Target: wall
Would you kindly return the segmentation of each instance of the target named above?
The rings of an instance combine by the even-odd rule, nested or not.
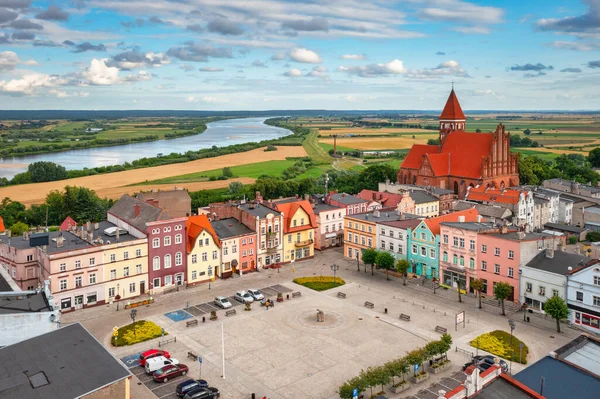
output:
[[[600,307],[593,305],[593,296],[600,297],[600,285],[594,285],[594,277],[600,278],[600,266],[594,265],[568,276],[567,297],[568,306],[572,305],[589,310],[585,313],[578,309],[571,309],[569,317],[572,323],[596,334],[600,334]],[[583,300],[578,302],[576,294],[578,292],[583,293]]]
[[[187,279],[188,285],[192,285],[213,280],[216,269],[220,264],[221,255],[220,254],[220,249],[210,233],[209,233],[204,229],[198,236],[195,241],[192,250],[188,253],[187,266]],[[203,254],[205,254],[205,260],[203,260]],[[216,252],[216,257],[214,256],[214,252]],[[208,244],[206,244],[206,240],[208,240]],[[199,245],[201,241],[203,245]]]
[[[477,248],[477,270],[478,278],[486,280],[487,284],[487,292],[482,293],[490,296],[494,295],[493,289],[495,284],[502,282],[509,284],[513,289],[513,295],[512,300],[518,303],[520,294],[519,273],[521,261],[521,250],[522,246],[519,241],[501,238],[495,235],[481,234],[479,236]],[[495,256],[495,248],[500,248],[500,256]],[[495,264],[500,266],[499,274],[495,272]],[[482,263],[486,261],[486,271],[482,271]],[[482,252],[482,245],[486,245],[486,253]],[[513,252],[512,260],[509,256],[509,251]],[[512,269],[512,277],[510,274],[510,269]]]
[[[365,221],[354,219],[350,216],[346,216],[344,219],[344,231],[345,235],[344,240],[344,257],[351,259],[361,259],[362,250],[369,248],[375,248],[376,244],[376,229],[375,224],[371,222],[365,223]]]
[[[310,217],[300,206],[290,220],[289,232],[285,232],[283,246],[284,262],[289,262],[293,260],[299,260],[303,258],[308,258],[314,256],[314,229],[310,224]],[[298,243],[306,243],[306,245],[299,246]],[[302,226],[302,231],[298,229]]]
[[[131,376],[104,387],[87,395],[80,397],[83,399],[131,399],[130,394],[130,380]]]
[[[346,208],[340,208],[333,210],[324,210],[316,214],[317,229],[315,229],[315,249],[323,249],[337,244],[337,237],[339,234],[343,235],[343,219],[346,214]]]
[[[148,245],[148,273],[149,289],[151,293],[155,294],[163,291],[166,285],[172,286],[176,284],[185,284],[187,259],[186,252],[187,246],[186,223],[186,218],[179,218],[166,221],[147,223]],[[165,268],[167,263],[165,257],[170,254],[171,267]],[[154,247],[154,238],[158,238],[159,244],[157,248]],[[178,266],[176,260],[178,253],[181,258],[181,264]],[[170,241],[170,245],[165,245],[165,237],[169,237]],[[155,271],[155,258],[158,257],[158,269]],[[158,285],[154,284],[158,281]]]
[[[477,266],[478,262],[477,258],[478,236],[476,231],[452,227],[451,226],[441,225],[440,230],[440,253],[439,257],[440,261],[440,280],[443,284],[454,287],[453,280],[449,280],[444,276],[447,274],[454,276],[454,272],[457,275],[464,275],[465,279],[464,284],[461,284],[461,289],[470,290],[470,280],[477,278]],[[451,273],[444,273],[444,269],[452,268]],[[455,236],[458,241],[458,245],[454,246],[454,240]],[[444,240],[445,235],[449,238],[447,245]],[[447,261],[445,261],[445,252],[447,255]],[[456,271],[462,269],[462,274]],[[454,264],[455,256],[457,262]],[[473,244],[473,249],[471,249],[471,244]]]
[[[249,234],[240,237],[239,242],[240,240],[239,248],[240,246],[239,261],[240,267],[244,270],[252,270],[256,269],[257,265],[257,243],[256,234]],[[244,253],[246,254],[244,257]]]
[[[520,279],[520,303],[526,303],[525,297],[542,302],[543,303],[553,295],[553,290],[558,290],[558,295],[564,299],[566,298],[566,276],[551,273],[537,269],[521,266],[522,273]],[[539,286],[545,287],[545,295],[539,295]],[[532,284],[532,288],[531,292],[527,292],[526,287],[527,282]],[[544,313],[541,309],[533,307],[529,307],[535,311]]]
[[[148,273],[148,258],[147,254],[148,248],[147,239],[144,239],[125,242],[113,243],[103,246],[105,293],[105,297],[111,301],[115,298],[110,295],[112,292],[111,288],[114,288],[115,296],[120,294],[121,300],[130,299],[138,296],[142,294],[141,289],[143,284],[145,293],[149,290]],[[111,271],[116,270],[116,278],[111,278]],[[137,257],[135,251],[139,249],[141,252],[141,256]],[[115,254],[115,262],[111,261],[111,254]],[[129,275],[125,276],[125,271],[128,266],[129,270]],[[128,252],[128,259],[125,258],[125,252]]]
[[[439,201],[433,201],[425,203],[415,204],[415,211],[414,209],[415,214],[425,217],[434,217],[439,215]]]
[[[383,250],[393,255],[395,259],[407,259],[407,237],[410,233],[410,229],[406,230],[395,227],[388,226],[380,224],[377,224],[376,246],[379,250]],[[393,244],[393,250],[390,249]]]
[[[0,347],[9,345],[26,340],[51,331],[58,329],[59,325],[57,322],[53,322],[50,318],[53,313],[55,316],[55,320],[59,321],[58,311],[51,312],[48,311],[44,312],[18,313],[0,314]]]
[[[22,237],[8,238],[4,235],[0,244],[0,267],[4,267],[9,273],[11,277],[19,286],[23,290],[27,290],[36,289],[40,283],[41,270],[38,261],[39,256],[37,247],[27,247],[23,249],[17,249],[16,247],[7,245],[10,240],[22,240]],[[31,260],[28,260],[28,256],[31,256]]]
[[[410,272],[422,276],[429,278],[439,278],[439,263],[437,254],[438,248],[439,237],[435,237],[423,221],[411,232],[408,243],[408,259],[411,264]],[[425,239],[421,238],[421,233],[425,233]],[[423,249],[424,247],[425,255],[423,255]]]

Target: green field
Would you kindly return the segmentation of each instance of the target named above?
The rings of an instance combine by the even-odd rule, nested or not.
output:
[[[543,152],[521,148],[514,148],[510,150],[512,151],[510,152],[517,152],[522,154],[521,156],[523,157],[532,155],[540,158],[547,161],[551,161],[560,156],[560,154],[547,152]]]

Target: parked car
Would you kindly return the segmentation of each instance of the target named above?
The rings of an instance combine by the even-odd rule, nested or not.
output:
[[[228,298],[221,296],[217,296],[214,301],[215,304],[220,307],[224,309],[226,309],[232,307],[232,305]]]
[[[147,374],[151,375],[156,371],[166,366],[171,365],[176,365],[180,362],[176,359],[169,359],[163,356],[159,356],[149,359],[147,359],[145,365],[145,370]]]
[[[183,382],[177,385],[175,393],[180,398],[184,396],[189,392],[196,389],[201,388],[208,388],[208,383],[204,380],[195,380],[191,379]]]
[[[215,399],[220,397],[220,393],[218,389],[213,387],[209,387],[207,388],[202,388],[196,389],[187,393],[184,397],[184,399]]]
[[[149,350],[144,352],[140,354],[139,361],[140,366],[144,367],[146,363],[147,360],[155,357],[162,356],[168,358],[170,358],[170,354],[166,351],[165,351],[158,349],[151,349]]]
[[[251,303],[255,300],[253,298],[248,292],[244,291],[239,291],[235,293],[234,298],[238,301],[244,303]]]
[[[489,355],[483,356],[474,356],[472,360],[463,366],[463,371],[469,366],[476,363],[479,367],[482,372],[492,366],[495,362],[496,357]],[[506,361],[499,359],[499,365],[501,366],[502,372],[507,373],[508,371],[508,365]]]
[[[264,295],[258,290],[256,289],[249,289],[247,292],[252,296],[253,300],[258,301],[264,299]]]
[[[153,377],[154,381],[159,382],[166,382],[171,379],[175,378],[179,376],[185,376],[189,370],[187,365],[182,364],[174,364],[165,366],[158,370],[153,373]]]

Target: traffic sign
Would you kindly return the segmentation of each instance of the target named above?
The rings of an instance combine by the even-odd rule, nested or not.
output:
[[[358,388],[354,388],[352,392],[353,399],[358,399]]]
[[[419,367],[419,365],[417,364],[414,365],[414,370],[415,372],[418,371]]]
[[[114,327],[113,328],[113,332],[118,332],[118,327],[116,326]]]
[[[202,364],[203,363],[203,359],[200,355],[198,358],[199,363]]]

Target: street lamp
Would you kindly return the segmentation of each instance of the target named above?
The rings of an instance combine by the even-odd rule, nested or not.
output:
[[[330,267],[334,274],[334,285],[336,282],[336,273],[338,269],[339,271],[339,266],[335,263],[330,266]]]
[[[511,319],[508,321],[511,332],[510,341],[509,345],[511,349],[511,356],[509,370],[509,374],[512,375],[512,364],[513,356],[514,352],[512,348],[512,344],[513,332],[516,326],[515,321]]]
[[[132,309],[131,312],[130,316],[133,322],[134,332],[134,336],[136,336],[135,321],[137,314],[137,309]]]
[[[117,311],[119,311],[119,302],[121,298],[120,293],[120,286],[118,282],[117,284],[117,290],[116,294],[115,299],[117,302]]]

